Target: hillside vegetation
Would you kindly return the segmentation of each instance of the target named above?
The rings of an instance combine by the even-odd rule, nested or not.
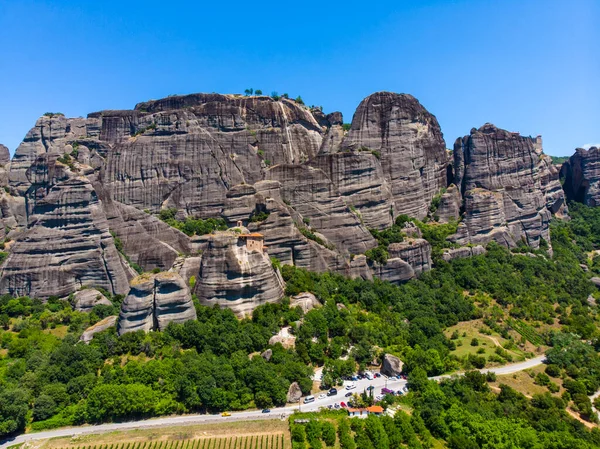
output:
[[[485,447],[484,441],[497,441],[492,447],[590,447],[600,443],[597,432],[590,433],[565,415],[567,404],[590,421],[594,419],[587,396],[600,386],[599,341],[597,307],[588,305],[588,296],[598,295],[588,277],[600,271],[600,264],[592,252],[597,248],[600,212],[575,204],[571,209],[573,220],[552,223],[553,253],[522,247],[512,251],[491,243],[486,254],[448,262],[438,261],[436,268],[399,287],[382,281],[351,280],[331,273],[314,273],[286,265],[281,268],[289,296],[306,291],[313,292],[324,306],[305,313],[298,307],[290,309],[289,300],[256,308],[251,318],[238,321],[230,310],[202,307],[196,302],[198,321],[169,325],[165,332],[133,332],[118,337],[113,328],[96,335],[88,346],[78,341],[85,328],[115,310],[103,305],[88,314],[74,311],[71,303],[54,298],[44,304],[37,299],[0,297],[0,437],[21,431],[189,412],[212,412],[284,405],[290,382],[298,382],[305,395],[311,390],[313,366],[325,365],[325,384],[338,384],[341,377],[362,368],[387,352],[401,356],[413,390],[410,401],[415,414],[381,422],[390,443],[374,445],[378,448],[397,447],[390,442],[399,438],[410,447],[431,447],[427,435],[447,441],[450,447]],[[548,393],[530,400],[505,387],[497,396],[477,374],[439,385],[428,382],[425,376],[507,362],[516,353],[529,357],[536,349],[549,347],[547,377],[559,378],[567,393],[558,398]],[[458,339],[444,332],[451,326],[478,319],[481,332],[502,336],[504,346],[493,353],[457,353]],[[268,340],[286,325],[297,338],[295,347],[286,349],[277,343],[268,362],[259,354],[269,347]],[[375,435],[355,424],[351,434],[361,449]],[[110,298],[118,306],[120,297]],[[588,263],[590,273],[581,268]]]

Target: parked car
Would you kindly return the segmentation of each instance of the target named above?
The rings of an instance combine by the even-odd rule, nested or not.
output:
[[[365,378],[369,380],[373,380],[373,375],[372,373],[367,371],[364,376]]]
[[[377,372],[373,374],[374,378],[380,378],[381,376],[382,375],[378,372]]]
[[[383,396],[381,395],[377,395],[375,398],[375,400],[379,401],[383,399]]]
[[[310,396],[305,397],[303,402],[306,403],[304,404],[310,403],[315,401],[315,397],[312,395],[308,395]]]
[[[342,401],[341,403],[340,401],[340,405],[342,408],[346,408],[347,406],[347,404],[346,403]]]
[[[353,375],[351,378],[352,381],[355,381],[359,380],[358,376],[357,375]]]
[[[334,407],[335,409],[339,409],[340,408],[340,404],[336,403],[335,402]]]
[[[348,390],[354,389],[356,388],[356,384],[354,383],[350,383],[345,387],[347,391]]]
[[[336,388],[332,388],[328,391],[327,396],[333,396],[338,394],[338,392]]]
[[[328,396],[327,395],[323,393],[319,395],[317,399],[320,400],[324,399]]]
[[[381,394],[394,394],[394,391],[390,389],[386,388],[382,388],[381,390]]]
[[[350,397],[354,394],[353,393],[349,392],[345,394],[345,397]]]
[[[264,409],[263,408],[262,413],[270,413],[271,411],[271,410],[267,408],[268,409]]]
[[[408,391],[408,387],[406,386],[401,390],[405,393],[409,392]]]
[[[232,416],[231,415],[231,413],[229,412],[223,412],[222,411],[221,416],[226,417]]]

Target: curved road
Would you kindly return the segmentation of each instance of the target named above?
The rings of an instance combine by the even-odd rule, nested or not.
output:
[[[11,440],[3,441],[0,445],[0,449],[5,449],[12,445],[34,440],[40,440],[52,438],[109,432],[119,430],[127,430],[156,427],[210,423],[228,421],[247,421],[251,420],[285,418],[297,410],[306,411],[316,411],[320,408],[347,400],[344,396],[348,391],[340,388],[338,395],[319,399],[312,403],[289,406],[272,409],[270,413],[263,413],[259,410],[235,412],[228,417],[223,417],[219,414],[213,415],[200,414],[175,416],[128,422],[66,428],[19,435]],[[357,388],[349,391],[354,392],[361,392],[371,385],[375,387],[374,393],[379,395],[381,388],[386,387],[395,391],[406,387],[407,380],[387,380],[384,376],[371,380],[363,379],[355,382]],[[537,366],[544,362],[545,356],[542,355],[522,362],[489,369],[480,369],[481,373],[494,372],[499,375],[510,374]],[[463,373],[455,373],[450,375],[437,376],[429,379],[437,381],[459,375]]]

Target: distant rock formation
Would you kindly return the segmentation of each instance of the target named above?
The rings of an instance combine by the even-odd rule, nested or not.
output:
[[[396,376],[402,373],[403,367],[403,362],[397,357],[393,355],[389,354],[385,354],[383,358],[381,369],[381,373],[387,376]]]
[[[229,231],[215,233],[210,236],[209,245],[203,255],[195,291],[201,304],[211,306],[215,304],[232,309],[237,316],[242,317],[248,315],[258,306],[266,303],[277,302],[284,296],[284,283],[278,270],[273,267],[268,255],[262,248],[263,236],[258,233],[256,238],[260,241],[260,249],[251,247],[249,243],[254,238],[252,233],[248,237]]]
[[[562,214],[566,207],[558,176],[558,172],[550,157],[543,154],[541,138],[526,137],[500,129],[489,123],[478,129],[473,128],[468,136],[456,140],[454,147],[454,183],[459,187],[463,199],[464,219],[460,224],[456,235],[450,239],[462,245],[469,243],[482,244],[493,240],[501,244],[512,247],[521,241],[535,248],[539,247],[542,238],[550,242],[549,223],[552,213]]]
[[[118,322],[118,335],[139,330],[149,331],[156,330],[164,330],[170,322],[181,323],[190,320],[196,319],[196,313],[188,286],[179,274],[169,272],[164,272],[156,274],[143,274],[132,280],[129,292],[122,304]]]
[[[592,147],[588,150],[578,148],[573,156],[563,164],[560,172],[560,176],[564,181],[563,187],[568,200],[582,203],[589,206],[600,206],[600,148]]]

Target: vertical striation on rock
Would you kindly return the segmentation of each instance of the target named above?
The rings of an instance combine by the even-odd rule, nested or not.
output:
[[[470,135],[456,140],[454,147],[455,184],[460,188],[463,199],[464,220],[460,223],[457,234],[450,239],[460,244],[473,243],[486,243],[492,240],[511,247],[522,241],[537,249],[542,238],[550,242],[549,223],[552,213],[562,214],[565,209],[564,197],[561,190],[556,168],[552,164],[550,158],[542,153],[541,137],[532,138],[500,129],[489,123],[478,129],[472,129]]]
[[[178,273],[168,272],[163,272],[156,274],[143,274],[132,280],[129,292],[122,304],[118,322],[118,331],[119,335],[140,330],[147,332],[154,330],[164,330],[170,322],[180,323],[197,318],[190,291],[182,277]]]
[[[360,151],[371,152],[380,158],[383,173],[390,187],[394,203],[394,215],[405,214],[422,219],[427,213],[429,205],[434,195],[447,185],[447,169],[448,159],[442,132],[435,116],[431,114],[411,95],[386,92],[379,92],[369,96],[362,101],[354,115],[351,127],[342,144],[342,151]]]
[[[592,147],[588,150],[577,148],[574,155],[566,162],[563,165],[560,172],[560,176],[564,181],[563,187],[566,195],[569,201],[577,201],[589,206],[600,206],[600,148]]]
[[[249,314],[258,306],[267,303],[278,302],[284,295],[284,283],[278,271],[272,265],[268,255],[264,250],[254,249],[249,246],[248,238],[240,237],[236,232],[226,231],[211,235],[208,248],[203,254],[195,291],[201,304],[209,306],[217,304],[221,307],[231,308],[240,318]]]
[[[38,202],[30,219],[29,227],[12,246],[10,253],[2,268],[0,282],[0,291],[16,296],[28,295],[32,297],[45,298],[53,295],[64,296],[85,286],[96,286],[101,287],[114,294],[126,293],[128,286],[128,279],[113,241],[102,206],[91,184],[86,178],[78,177],[56,184],[44,199]]]

